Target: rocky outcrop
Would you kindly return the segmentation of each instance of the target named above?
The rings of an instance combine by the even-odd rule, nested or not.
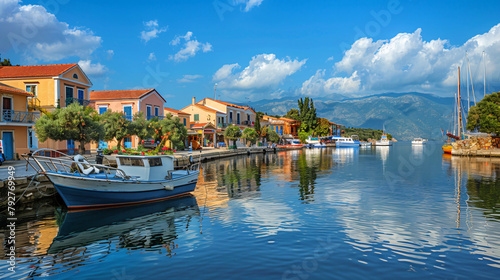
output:
[[[494,137],[496,138],[490,137],[471,137],[470,139],[460,140],[453,143],[452,144],[453,149],[458,150],[479,150],[498,149],[500,146],[500,138]]]

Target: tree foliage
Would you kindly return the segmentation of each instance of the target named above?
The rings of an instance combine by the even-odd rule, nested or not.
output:
[[[290,109],[284,117],[287,118],[296,120],[300,120],[300,113],[298,109]]]
[[[100,122],[100,116],[94,109],[88,106],[82,106],[77,103],[73,103],[64,108],[57,108],[54,112],[47,114],[43,114],[35,124],[35,127],[38,138],[41,142],[45,142],[48,139],[59,141],[72,140],[79,142],[79,150],[80,154],[85,154],[85,144],[103,139],[105,135],[103,126]]]
[[[233,140],[233,144],[235,145],[236,140],[242,137],[242,133],[239,127],[234,125],[232,125],[227,127],[224,133],[224,138],[229,140]]]
[[[172,148],[179,149],[184,149],[184,142],[187,137],[187,130],[185,126],[180,122],[180,118],[174,117],[170,114],[168,114],[161,120],[156,119],[158,118],[153,118],[150,125],[154,130],[153,137],[155,141],[160,141],[160,145],[156,148],[160,149],[164,147],[167,141],[170,141],[172,145]]]
[[[251,145],[255,144],[259,136],[256,130],[251,128],[246,128],[243,130],[242,137],[242,138],[246,140],[247,141],[247,146],[249,146],[248,144],[252,144]]]
[[[260,120],[264,114],[265,113],[258,111],[260,112],[256,112],[256,117],[254,127],[255,131],[260,134],[261,130]]]
[[[3,61],[1,60],[1,56],[0,58],[0,66],[12,66],[12,65],[10,61],[10,59],[3,59]]]
[[[479,102],[474,106],[470,108],[467,118],[467,130],[473,130],[478,129],[480,132],[500,134],[500,92],[496,92],[486,96]]]
[[[344,130],[346,136],[349,137],[353,135],[358,135],[359,139],[362,141],[366,141],[371,138],[372,139],[380,139],[384,131],[380,130],[373,129],[357,128],[347,128],[343,127],[342,130]],[[388,137],[389,139],[389,134]]]
[[[304,132],[309,132],[309,133],[313,132],[316,126],[317,118],[316,114],[316,110],[314,106],[313,100],[308,97],[305,97],[303,101],[302,98],[298,100],[299,112],[299,120],[301,121],[301,125],[300,130]]]
[[[274,143],[278,143],[280,139],[280,138],[279,134],[275,131],[273,130],[269,130],[267,134],[267,140],[270,142]]]
[[[315,134],[318,136],[326,136],[330,135],[330,130],[331,126],[329,120],[328,120],[324,118],[317,118],[317,125],[315,129]]]
[[[140,111],[134,114],[133,118],[131,123],[129,123],[129,130],[131,135],[135,135],[139,138],[139,142],[141,146],[142,145],[142,141],[147,139],[153,136],[154,132],[154,127],[153,129],[150,125],[150,121],[148,121],[144,115],[144,113]]]
[[[111,141],[116,138],[117,142],[117,149],[121,151],[121,143],[123,139],[128,135],[132,134],[130,130],[131,130],[132,126],[131,127],[131,122],[124,118],[123,112],[112,112],[110,109],[101,115],[101,121],[103,126],[104,132],[104,141]]]
[[[301,131],[299,131],[298,134],[299,139],[301,144],[306,144],[306,140],[308,139],[309,135],[309,133]]]

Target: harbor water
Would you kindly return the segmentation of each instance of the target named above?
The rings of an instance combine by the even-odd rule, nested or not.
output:
[[[422,147],[400,142],[391,147],[306,149],[228,158],[203,163],[196,190],[192,195],[156,203],[127,207],[67,213],[58,198],[49,198],[17,211],[16,243],[17,261],[15,274],[9,273],[6,255],[7,245],[3,242],[0,264],[0,278],[13,279],[174,279],[405,279],[409,278],[470,279],[491,279],[500,276],[500,216],[497,209],[500,205],[500,159],[451,157],[442,154],[441,143],[431,142]],[[2,226],[2,231],[6,236],[6,227]]]

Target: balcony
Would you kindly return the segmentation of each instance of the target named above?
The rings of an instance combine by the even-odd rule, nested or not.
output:
[[[163,120],[164,118],[164,116],[160,116],[148,115],[147,118],[148,121],[154,118],[157,118],[159,120]]]
[[[90,102],[89,100],[74,98],[66,98],[65,101],[66,106],[67,106],[73,103],[78,103],[83,106],[89,106]]]
[[[226,123],[220,123],[216,125],[218,126],[216,127],[221,128],[225,128],[229,125]]]
[[[1,119],[0,121],[4,122],[15,123],[23,123],[27,124],[34,123],[39,119],[40,115],[40,113],[36,112],[28,112],[16,111],[7,109],[3,109],[2,111],[1,109]]]
[[[29,97],[27,98],[28,104],[28,110],[36,110],[40,108],[40,104],[41,104],[40,100],[36,97]]]

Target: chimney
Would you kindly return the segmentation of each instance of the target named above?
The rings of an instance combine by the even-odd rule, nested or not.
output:
[[[195,105],[195,97],[192,97],[192,105]]]

